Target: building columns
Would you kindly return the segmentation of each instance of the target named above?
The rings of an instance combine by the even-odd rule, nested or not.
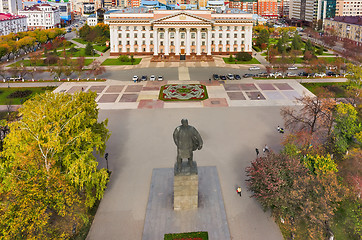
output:
[[[154,55],[157,56],[158,54],[158,32],[156,27],[154,27],[153,34],[153,43]]]
[[[190,55],[191,37],[190,34],[190,28],[186,28],[186,55]]]
[[[196,44],[196,54],[199,55],[201,54],[201,29],[199,28],[197,28]]]
[[[177,28],[174,30],[176,30],[175,39],[176,37],[175,46],[175,55],[179,55],[180,53],[180,46],[179,31],[181,29]]]
[[[169,28],[165,28],[165,55],[169,55],[169,49],[170,51],[169,42]]]
[[[211,33],[212,35],[211,30],[210,28],[207,28],[207,55],[211,55]]]

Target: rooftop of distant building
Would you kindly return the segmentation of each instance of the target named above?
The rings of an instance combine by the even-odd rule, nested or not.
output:
[[[362,16],[336,16],[336,17],[329,19],[332,20],[339,22],[350,23],[348,24],[362,25]]]
[[[19,15],[15,15],[8,13],[0,13],[0,21],[12,20],[15,19],[24,18],[27,16]]]

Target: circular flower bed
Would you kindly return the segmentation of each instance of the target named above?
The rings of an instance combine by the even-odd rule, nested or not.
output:
[[[199,101],[207,99],[208,97],[206,86],[199,84],[171,84],[167,85],[161,86],[160,90],[159,99],[165,101]]]

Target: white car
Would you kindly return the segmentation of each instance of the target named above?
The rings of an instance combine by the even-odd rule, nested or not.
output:
[[[299,69],[295,66],[290,66],[292,67],[288,67],[288,70],[295,70]]]
[[[137,80],[139,79],[137,75],[133,76],[132,80],[135,82],[139,81]]]
[[[288,72],[287,75],[287,76],[292,77],[296,77],[297,75],[297,73]]]
[[[155,81],[156,77],[153,75],[150,76],[150,81]]]
[[[228,79],[230,80],[234,80],[234,75],[229,73],[227,76]]]
[[[324,73],[316,73],[315,72],[314,77],[324,77],[327,75]]]
[[[260,70],[260,67],[256,66],[253,66],[248,69],[250,70]]]
[[[163,81],[163,76],[158,76],[158,81]]]

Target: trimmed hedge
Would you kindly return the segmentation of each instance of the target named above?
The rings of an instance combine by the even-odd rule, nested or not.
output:
[[[25,90],[23,91],[16,91],[8,95],[7,98],[25,98],[31,95],[32,93],[32,91],[30,90]]]
[[[164,240],[208,240],[208,232],[190,232],[188,233],[183,233],[165,234],[164,236]]]

